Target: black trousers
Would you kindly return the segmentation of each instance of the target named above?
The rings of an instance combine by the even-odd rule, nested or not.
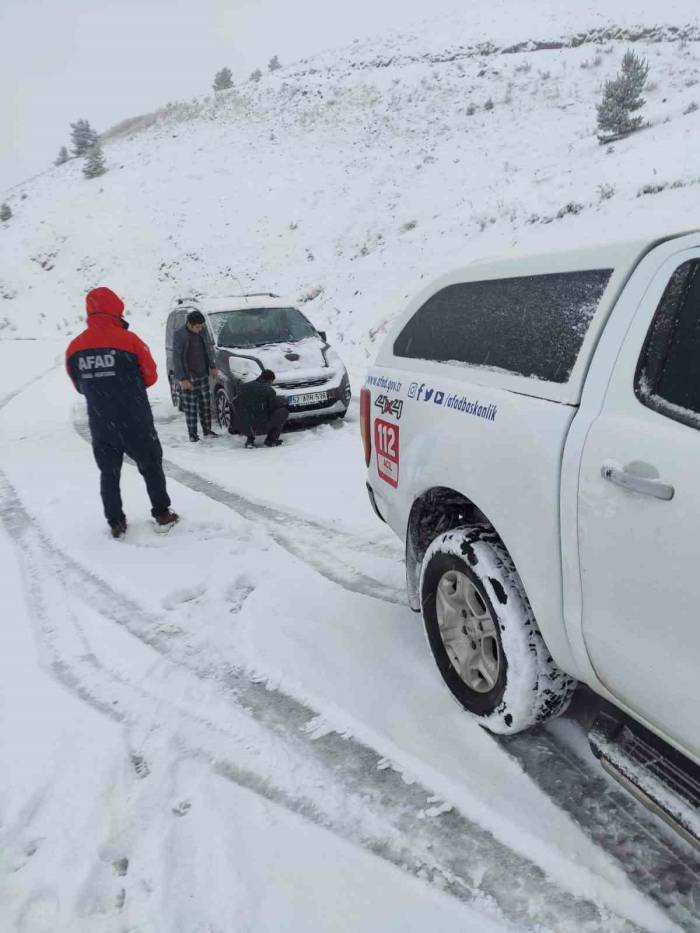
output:
[[[289,409],[285,406],[280,406],[274,410],[267,423],[262,425],[245,426],[245,433],[249,439],[254,439],[256,435],[266,434],[266,440],[273,441],[278,440],[285,424],[289,416]]]
[[[133,459],[144,480],[151,503],[151,514],[155,516],[164,512],[170,507],[171,502],[166,489],[166,482],[162,464],[162,449],[157,436],[154,431],[152,435],[132,440],[118,436],[111,438],[93,438],[93,453],[101,474],[100,489],[106,519],[110,525],[124,517],[120,486],[120,477],[124,454]]]

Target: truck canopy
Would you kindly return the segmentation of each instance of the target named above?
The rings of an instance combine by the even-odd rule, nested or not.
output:
[[[414,371],[419,360],[421,373],[445,374],[445,365],[468,370],[465,376],[471,383],[492,386],[569,405],[578,405],[588,367],[601,332],[623,288],[642,258],[659,244],[684,235],[680,233],[655,239],[612,243],[596,247],[527,256],[505,256],[473,263],[440,277],[416,296],[394,325],[377,358],[377,365]]]

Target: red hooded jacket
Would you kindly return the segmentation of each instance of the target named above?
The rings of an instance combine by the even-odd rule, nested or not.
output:
[[[122,316],[124,305],[121,299],[108,287],[98,287],[89,292],[86,297],[87,327],[80,335],[72,340],[66,351],[66,365],[68,373],[78,391],[82,391],[80,383],[82,376],[79,368],[77,372],[74,358],[80,351],[93,350],[111,350],[120,351],[132,355],[137,362],[145,388],[151,387],[157,380],[157,368],[147,345],[128,329],[128,324],[124,321]]]
[[[86,298],[87,316],[87,329],[70,343],[66,352],[66,369],[75,387],[86,399],[93,442],[100,439],[133,444],[156,437],[151,410],[146,391],[157,379],[157,367],[146,344],[127,329],[128,325],[122,318],[124,306],[120,298],[108,288],[100,287],[89,292]]]

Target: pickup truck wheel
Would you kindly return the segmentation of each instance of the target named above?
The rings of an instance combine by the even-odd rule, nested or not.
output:
[[[492,529],[482,526],[455,529],[441,535],[431,544],[424,558],[421,577],[421,605],[429,644],[443,679],[454,696],[488,730],[501,734],[518,732],[559,714],[567,708],[575,687],[575,681],[556,667],[544,642],[514,566],[504,546]]]

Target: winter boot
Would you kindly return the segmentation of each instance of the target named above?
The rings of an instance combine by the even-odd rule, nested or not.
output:
[[[245,442],[244,449],[248,449],[256,447],[255,443],[255,439],[252,437],[248,437]]]
[[[172,510],[169,509],[155,516],[156,525],[164,529],[172,526],[179,521],[179,515],[175,513]]]
[[[123,515],[122,518],[109,522],[112,536],[115,540],[121,537],[126,533],[127,527],[127,521]]]
[[[190,442],[198,442],[199,438],[197,434],[190,434],[189,437]]]
[[[285,442],[281,439],[266,439],[263,446],[270,447],[277,447],[283,444]]]
[[[206,437],[210,437],[215,438],[220,437],[220,434],[210,429],[203,431],[203,436]]]

